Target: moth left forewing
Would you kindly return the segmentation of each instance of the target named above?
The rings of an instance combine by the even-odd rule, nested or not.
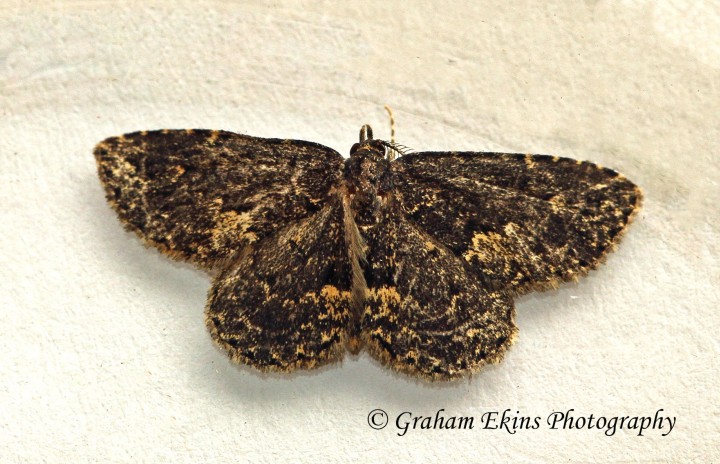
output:
[[[455,152],[426,152],[407,155],[393,164],[400,200],[406,215],[468,264],[488,285],[498,288],[509,288],[516,292],[548,287],[580,275],[597,266],[607,252],[615,245],[640,204],[641,194],[637,186],[615,171],[591,163],[544,155]]]
[[[365,235],[368,244],[367,297],[361,322],[363,339],[370,353],[396,370],[432,380],[448,380],[457,378],[477,370],[486,364],[498,362],[515,337],[514,310],[511,298],[503,292],[490,290],[474,275],[468,272],[462,261],[432,237],[403,218],[398,206],[390,205],[377,225],[366,230]]]
[[[284,224],[308,217],[320,210],[331,189],[337,185],[342,175],[343,158],[336,151],[318,144],[296,140],[266,139],[223,131],[201,130],[162,130],[137,132],[109,138],[97,145],[94,152],[100,177],[108,200],[126,227],[139,235],[146,244],[156,247],[173,258],[190,261],[206,269],[216,269],[223,266],[245,246],[273,233]]]
[[[254,366],[260,370],[289,372],[298,369],[311,369],[340,359],[345,349],[352,302],[350,266],[344,240],[342,201],[335,195],[317,215],[286,227],[274,235],[252,246],[249,254],[222,273],[214,280],[206,309],[206,322],[214,340],[234,361]]]

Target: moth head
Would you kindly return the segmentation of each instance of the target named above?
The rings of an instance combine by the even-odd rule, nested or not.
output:
[[[360,143],[355,143],[350,150],[350,156],[375,159],[383,159],[386,157],[387,147],[385,142],[381,140],[371,140]]]
[[[363,125],[360,130],[359,143],[355,143],[351,148],[350,153],[351,157],[355,156],[384,159],[386,156],[388,148],[388,142],[382,140],[374,139],[372,129],[369,125]]]

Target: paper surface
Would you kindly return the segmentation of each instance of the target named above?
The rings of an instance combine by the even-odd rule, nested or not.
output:
[[[345,6],[276,2],[246,4],[230,2],[124,3],[49,2],[47,8],[5,2],[0,9],[0,347],[0,462],[306,462],[711,461],[717,460],[718,404],[719,265],[718,256],[720,101],[720,8],[712,2],[589,1],[549,5],[537,2],[483,2],[477,6],[422,2],[406,4],[369,1]],[[594,161],[622,172],[644,189],[645,205],[618,248],[597,272],[550,292],[530,294],[516,300],[519,337],[502,364],[487,368],[467,381],[433,386],[391,373],[364,354],[315,372],[282,377],[233,366],[211,343],[202,315],[210,278],[189,266],[172,262],[124,231],[104,199],[90,151],[99,140],[128,131],[165,128],[214,128],[267,137],[299,138],[328,145],[347,155],[362,123],[372,124],[377,138],[389,138],[385,103],[394,107],[399,142],[414,149],[548,153]],[[579,416],[652,416],[658,412],[677,418],[673,431],[623,429],[608,437],[602,429],[552,430],[546,420],[553,412],[571,409]],[[441,408],[446,416],[475,417],[473,430],[401,430],[408,415],[433,417]],[[538,429],[482,429],[483,414],[508,410],[513,417],[540,417]],[[381,431],[368,426],[369,413],[377,407],[386,411],[391,422]]]

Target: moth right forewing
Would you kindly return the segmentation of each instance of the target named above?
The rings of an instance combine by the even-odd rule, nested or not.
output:
[[[642,195],[638,187],[617,172],[592,163],[544,155],[531,155],[492,153],[425,152],[408,155],[393,163],[396,184],[403,208],[408,218],[463,259],[489,284],[517,292],[554,286],[559,282],[581,275],[596,266],[619,239],[640,204]]]

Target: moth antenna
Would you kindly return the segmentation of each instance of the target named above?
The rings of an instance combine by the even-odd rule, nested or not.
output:
[[[396,143],[392,144],[394,150],[402,155],[404,155],[409,153],[413,151],[413,149],[409,147],[402,144],[401,144]]]
[[[387,148],[388,152],[388,158],[391,162],[395,159],[397,154],[401,155],[405,155],[413,151],[412,148],[397,143],[383,142],[383,145]]]
[[[394,116],[391,107],[385,103],[384,108],[388,114],[390,122],[390,127],[391,135],[390,142],[388,146],[390,149],[388,152],[388,160],[393,161],[396,157],[396,153],[399,151],[394,148],[396,147],[395,142],[395,125]]]
[[[393,144],[395,143],[395,125],[394,116],[392,110],[390,106],[386,104],[384,108],[387,112],[389,116],[390,124],[391,136],[390,143]]]

